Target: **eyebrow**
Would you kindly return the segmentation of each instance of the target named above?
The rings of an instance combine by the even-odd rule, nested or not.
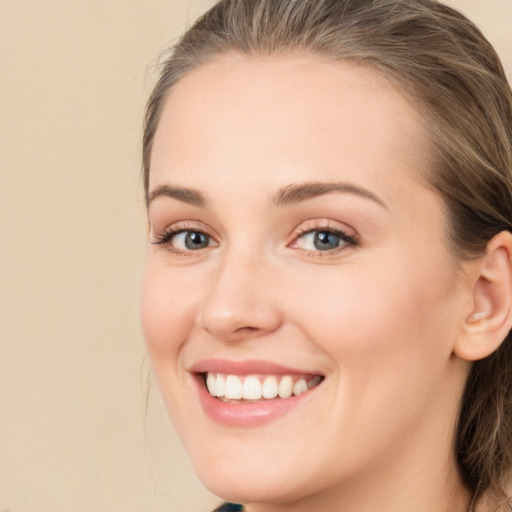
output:
[[[188,204],[200,207],[206,207],[207,202],[203,194],[197,190],[194,189],[165,184],[157,187],[147,196],[146,204],[149,205],[155,198],[163,196],[173,198]]]
[[[284,206],[297,203],[333,192],[338,192],[352,194],[370,200],[387,209],[386,204],[377,196],[366,189],[351,183],[343,182],[310,182],[302,184],[292,184],[280,190],[273,199],[272,202],[275,206]]]
[[[387,209],[386,204],[377,196],[366,189],[351,183],[343,182],[310,182],[302,184],[291,184],[279,190],[272,200],[272,205],[280,207],[298,203],[310,199],[334,192],[338,192],[352,194],[370,200]],[[207,201],[204,195],[196,189],[165,184],[157,187],[147,196],[147,206],[155,199],[162,196],[173,198],[185,203],[199,207],[203,207],[207,206]]]

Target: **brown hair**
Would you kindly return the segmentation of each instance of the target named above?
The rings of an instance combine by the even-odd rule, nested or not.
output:
[[[444,200],[449,216],[449,239],[455,255],[464,260],[482,254],[491,237],[503,230],[512,231],[512,94],[497,54],[479,30],[459,12],[433,0],[221,0],[200,18],[183,36],[163,63],[162,72],[147,105],[143,143],[143,168],[146,197],[148,193],[151,147],[165,100],[171,87],[186,74],[221,54],[274,54],[297,51],[322,55],[334,60],[350,60],[373,68],[382,73],[415,101],[427,120],[435,161],[427,179]],[[463,480],[476,498],[489,491],[503,493],[512,464],[512,337],[510,333],[499,350],[485,359],[473,364],[461,404],[455,442],[456,456]]]

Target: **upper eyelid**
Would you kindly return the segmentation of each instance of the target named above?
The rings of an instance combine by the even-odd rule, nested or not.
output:
[[[176,233],[186,231],[195,231],[203,233],[208,235],[214,238],[218,238],[217,232],[204,223],[200,221],[196,220],[184,220],[172,223],[161,229],[155,230],[153,224],[150,225],[150,233],[154,236],[160,236],[163,234],[170,232]]]
[[[315,229],[308,229],[303,232],[296,235],[292,242],[289,246],[293,246],[298,243],[298,240],[311,233],[318,232],[328,232],[333,234],[341,239],[345,246],[356,246],[360,244],[358,237],[353,236],[340,229],[326,228],[317,228]],[[331,252],[328,250],[324,251],[317,251],[326,253]],[[333,250],[337,250],[342,248],[331,249]]]
[[[339,221],[327,218],[313,218],[301,222],[293,229],[291,234],[287,238],[285,245],[289,246],[295,242],[299,237],[313,231],[330,231],[344,234],[349,238],[358,241],[360,236],[355,229]],[[212,227],[199,220],[181,220],[173,223],[160,230],[154,230],[152,224],[150,232],[153,238],[157,240],[162,239],[166,234],[170,234],[174,235],[184,231],[200,232],[210,237],[218,244],[223,240]]]
[[[295,238],[312,231],[331,231],[344,233],[351,238],[358,239],[359,235],[355,229],[348,225],[339,221],[336,221],[332,219],[324,218],[319,219],[312,219],[302,222],[295,228],[294,228],[292,236]]]

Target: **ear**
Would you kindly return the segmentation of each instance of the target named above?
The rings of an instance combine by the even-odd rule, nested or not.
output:
[[[488,244],[484,255],[475,262],[474,272],[471,272],[470,282],[472,294],[471,309],[466,315],[461,336],[459,336],[454,347],[454,355],[464,360],[473,361],[485,358],[492,353],[497,350],[512,328],[512,234],[507,231],[503,231],[491,239]]]

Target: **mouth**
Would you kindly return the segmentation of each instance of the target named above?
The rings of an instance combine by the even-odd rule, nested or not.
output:
[[[264,374],[248,375],[244,376],[217,372],[206,372],[202,374],[207,391],[212,396],[226,403],[249,402],[258,402],[263,400],[282,399],[287,399],[293,396],[298,396],[317,386],[324,378],[320,375],[294,375],[280,374],[272,375]]]
[[[195,382],[202,408],[206,415],[218,423],[232,427],[250,427],[265,424],[290,411],[309,411],[299,404],[305,404],[318,395],[315,391],[326,380],[323,374],[286,367],[269,362],[252,360],[234,361],[216,359],[203,361],[196,364],[189,370]]]

